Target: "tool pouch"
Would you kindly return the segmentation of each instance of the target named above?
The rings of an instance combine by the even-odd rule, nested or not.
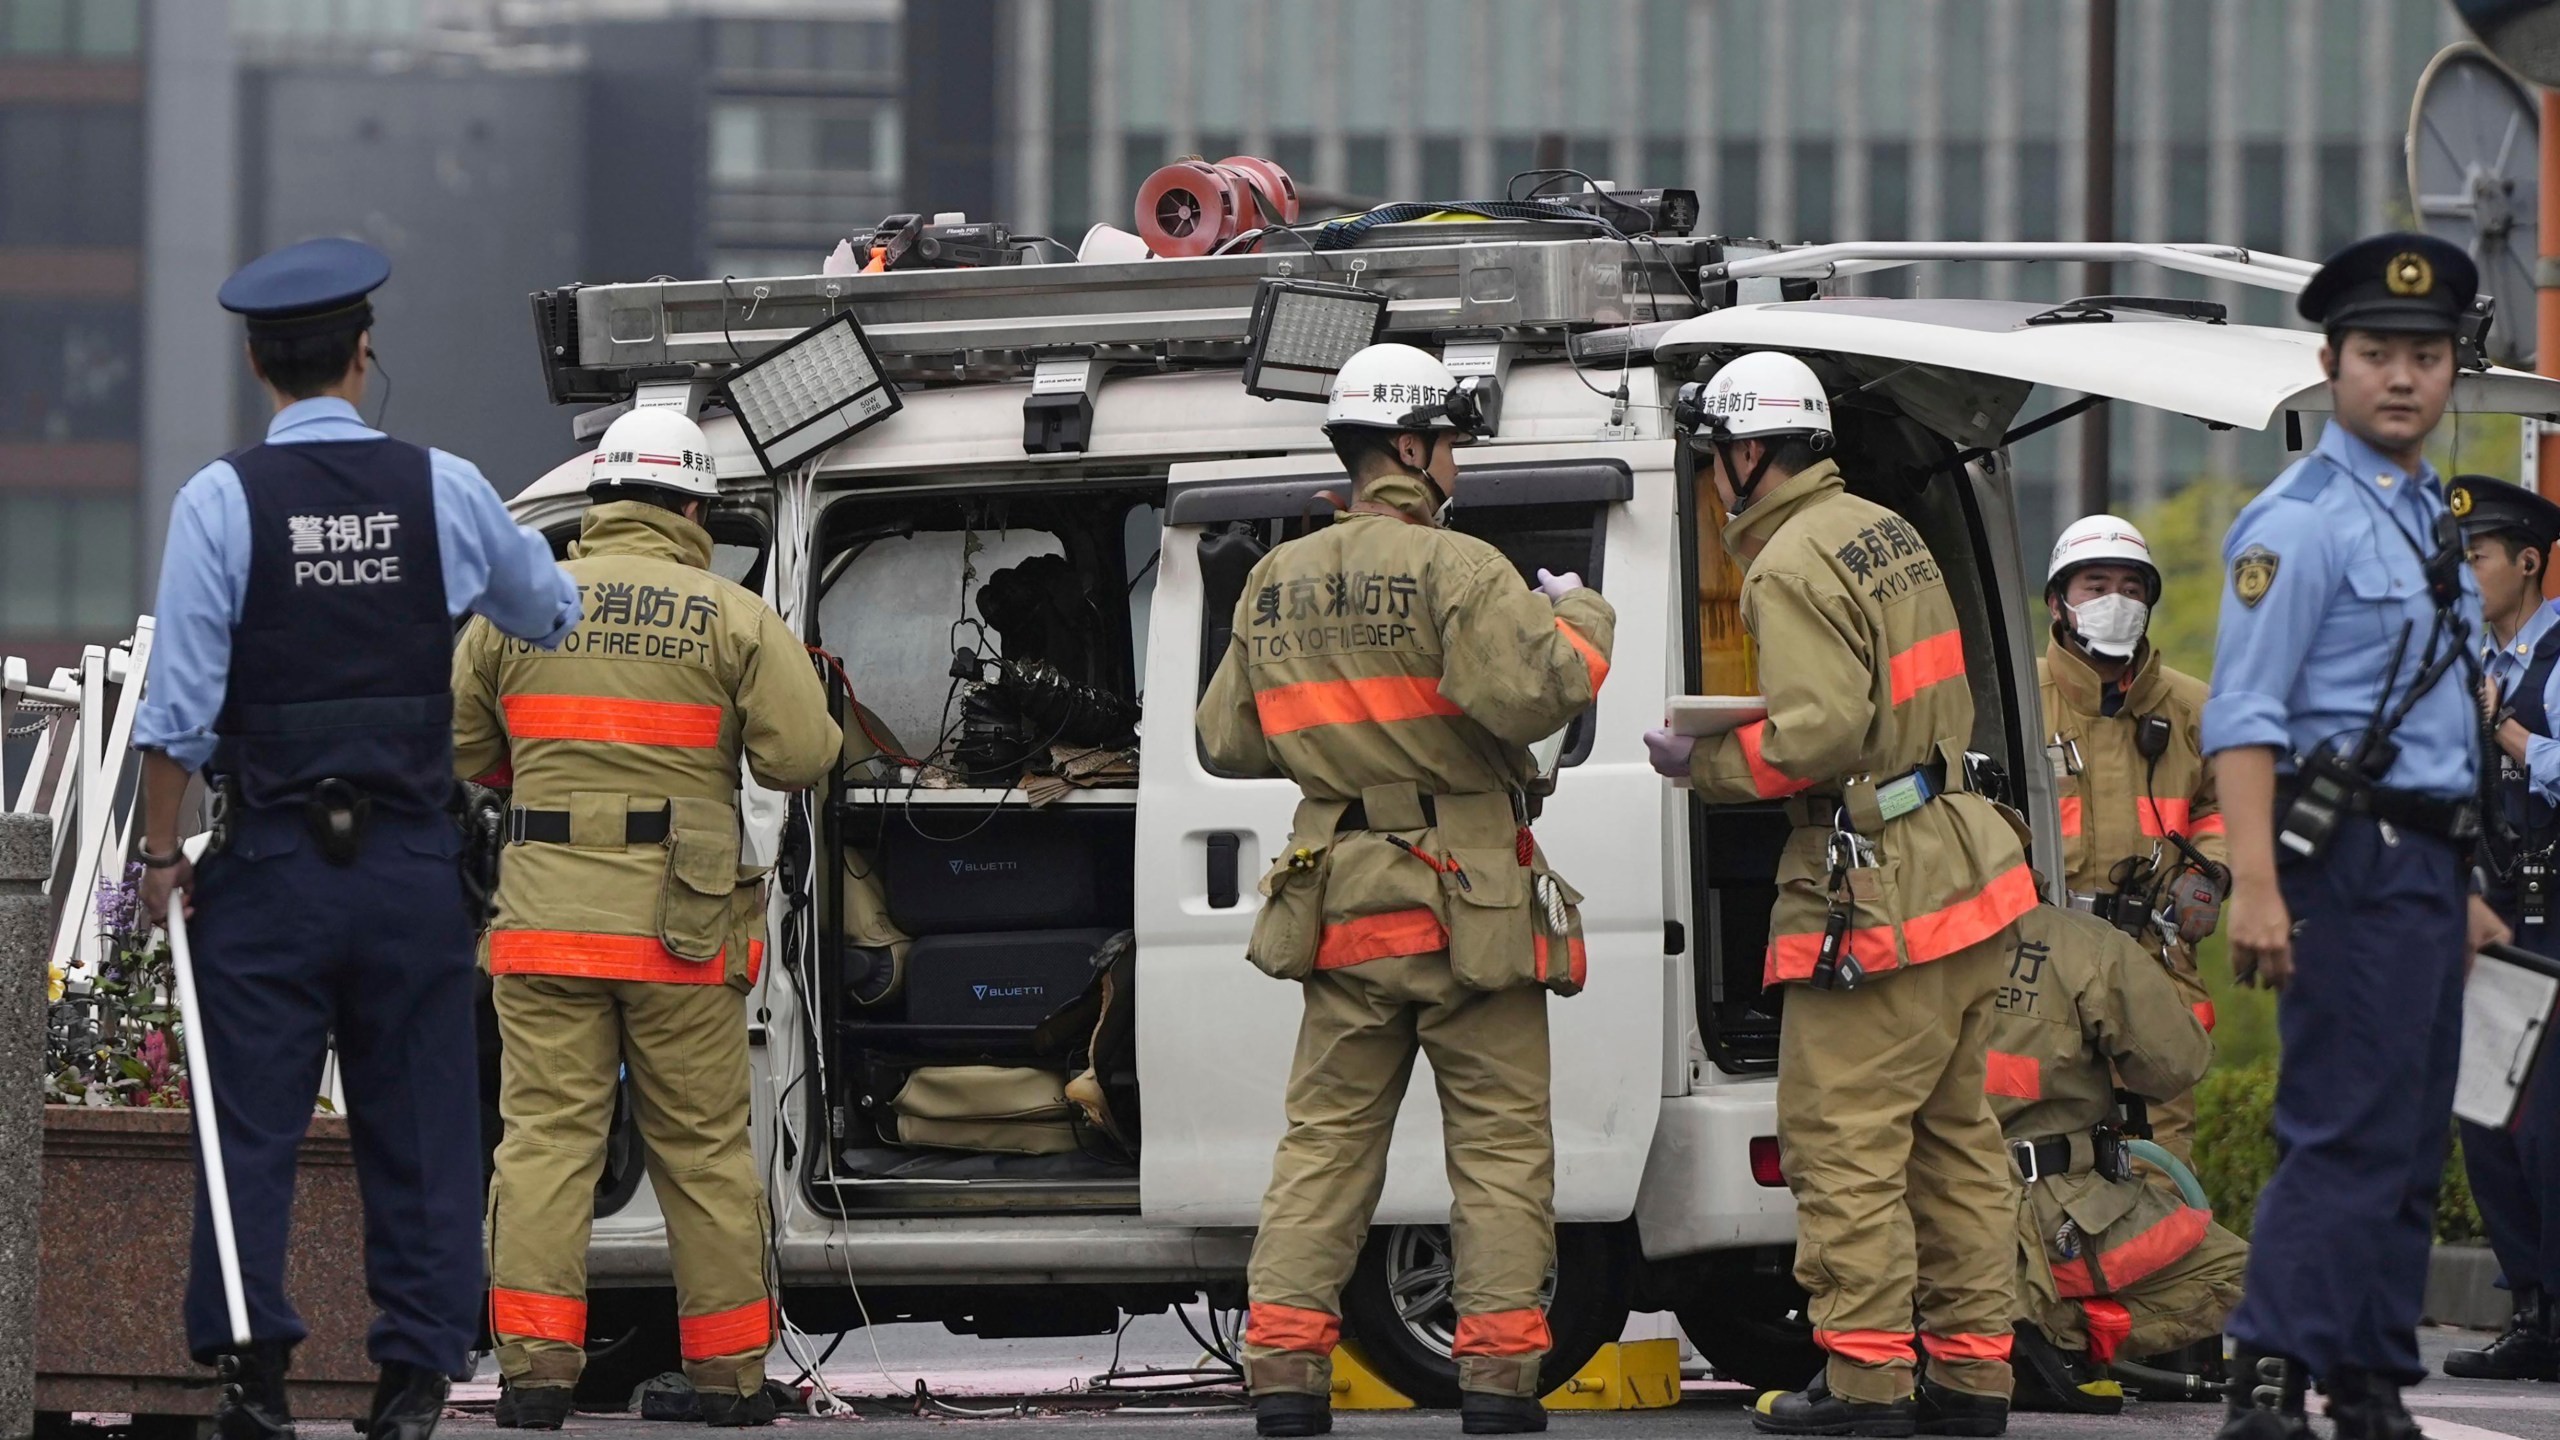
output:
[[[743,993],[754,986],[767,932],[767,880],[772,868],[741,863],[736,868],[734,886],[728,898],[729,923],[725,944],[724,982]]]
[[[1247,947],[1247,958],[1266,974],[1282,980],[1302,980],[1314,971],[1324,923],[1326,879],[1331,867],[1331,845],[1313,837],[1293,836],[1287,849],[1266,872],[1256,887],[1263,898]]]
[[[361,849],[362,839],[370,819],[371,799],[347,782],[333,777],[319,781],[304,808],[305,824],[322,856],[333,866],[344,867],[352,864]]]
[[[1450,961],[1456,980],[1472,989],[1494,991],[1543,981],[1539,940],[1533,920],[1531,890],[1532,870],[1521,865],[1512,846],[1450,846],[1440,879],[1447,917]]]
[[[727,944],[731,926],[731,895],[737,884],[740,847],[736,810],[727,802],[681,797],[671,799],[666,872],[660,888],[658,935],[666,950],[683,959],[705,963],[719,958]]]
[[[1583,896],[1545,867],[1542,860],[1532,873],[1533,952],[1537,981],[1560,996],[1571,996],[1582,991],[1586,979],[1587,961],[1579,905]]]

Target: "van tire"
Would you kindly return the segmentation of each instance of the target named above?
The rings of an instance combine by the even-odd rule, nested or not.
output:
[[[628,1409],[634,1390],[659,1374],[682,1369],[682,1358],[674,1295],[669,1289],[597,1289],[590,1292],[590,1314],[585,1364],[574,1391],[574,1404],[580,1412],[621,1413]]]
[[[1803,1311],[1808,1297],[1789,1274],[1759,1271],[1747,1265],[1717,1267],[1691,1287],[1674,1311],[1689,1342],[1720,1378],[1744,1384],[1755,1391],[1801,1389],[1823,1370],[1827,1356],[1813,1340],[1812,1326]]]
[[[1424,1408],[1456,1408],[1460,1399],[1456,1363],[1448,1349],[1455,1313],[1445,1286],[1449,1237],[1445,1226],[1381,1226],[1371,1231],[1341,1300],[1345,1327],[1362,1357],[1379,1378]],[[1623,1332],[1629,1311],[1631,1283],[1630,1249],[1625,1226],[1584,1224],[1556,1226],[1557,1267],[1548,1316],[1553,1345],[1542,1366],[1541,1393],[1562,1385]],[[1395,1300],[1395,1285],[1435,1271],[1444,1272],[1430,1285],[1429,1309],[1409,1322]]]

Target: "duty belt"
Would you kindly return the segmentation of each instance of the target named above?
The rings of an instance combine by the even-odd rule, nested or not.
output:
[[[1947,767],[1943,759],[1934,759],[1892,779],[1875,782],[1873,789],[1878,808],[1884,819],[1890,820],[1915,811],[1947,792]],[[1830,815],[1818,807],[1838,807],[1841,797],[1816,792],[1786,800],[1784,809],[1791,823],[1799,827],[1831,823]]]
[[[2410,831],[2463,846],[2477,839],[2481,832],[2479,807],[2473,798],[2446,799],[2414,791],[2367,784],[2348,791],[2345,808]],[[2293,775],[2278,776],[2275,807],[2280,820],[2301,789],[2300,781]]]
[[[1346,808],[1335,826],[1337,833],[1372,829],[1364,804],[1354,799]],[[1426,828],[1436,827],[1438,823],[1438,810],[1433,795],[1422,795],[1418,797],[1420,813]]]
[[[2102,1127],[2089,1132],[2030,1140],[2016,1139],[2006,1142],[2013,1164],[2026,1183],[2077,1173],[2097,1173],[2111,1180],[2123,1180],[2129,1176],[2124,1137],[2111,1127]]]
[[[2119,892],[2093,892],[2067,891],[2068,908],[2095,916],[2112,924],[2120,924],[2126,918],[2149,920],[2148,914],[2141,911],[2139,898],[2125,895]],[[2127,915],[2126,907],[2133,906],[2133,914]]]
[[[572,838],[572,814],[568,811],[519,808],[510,809],[505,835],[508,844],[538,843],[569,844]],[[662,844],[670,832],[671,806],[654,810],[626,812],[622,843],[629,844]]]

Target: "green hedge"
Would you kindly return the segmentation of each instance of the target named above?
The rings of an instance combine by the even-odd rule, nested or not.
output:
[[[2276,1084],[2276,1062],[2271,1058],[2215,1067],[2197,1088],[2198,1118],[2193,1167],[2213,1203],[2218,1223],[2246,1238],[2249,1233],[2257,1197],[2273,1173],[2277,1156],[2271,1121]],[[2480,1240],[2485,1234],[2467,1182],[2457,1137],[2450,1150],[2436,1210],[2435,1229],[2438,1242]]]

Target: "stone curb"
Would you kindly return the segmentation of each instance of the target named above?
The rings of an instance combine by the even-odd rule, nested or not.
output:
[[[2506,1325],[2512,1308],[2508,1292],[2496,1286],[2501,1271],[2493,1252],[2483,1244],[2439,1244],[2432,1253],[2423,1314],[2435,1324],[2496,1331]]]

